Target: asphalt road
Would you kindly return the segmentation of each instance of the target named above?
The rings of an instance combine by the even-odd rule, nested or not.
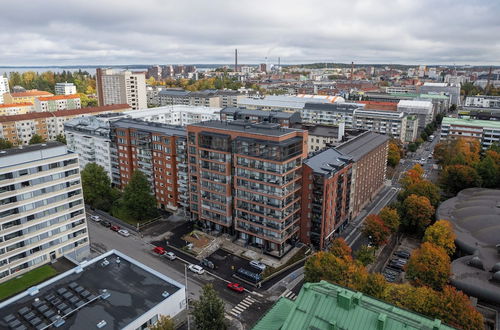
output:
[[[100,253],[111,249],[115,249],[122,252],[182,284],[185,284],[185,267],[190,261],[184,262],[179,258],[173,261],[157,255],[152,252],[153,245],[143,241],[140,237],[133,234],[128,237],[123,237],[107,228],[91,220],[88,220],[88,226],[92,249]],[[187,270],[187,279],[188,297],[192,299],[198,299],[204,284],[211,283],[225,303],[226,313],[229,317],[239,320],[244,326],[248,328],[256,322],[261,316],[273,303],[266,299],[262,294],[245,292],[239,293],[226,289],[227,281],[213,276],[206,271],[205,274],[199,275]]]

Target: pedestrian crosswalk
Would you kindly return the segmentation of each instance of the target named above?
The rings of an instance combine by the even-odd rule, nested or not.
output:
[[[297,297],[297,296],[293,291],[289,291],[283,296],[286,298],[291,300],[295,300]]]
[[[253,304],[258,301],[248,296],[244,299],[230,311],[230,315],[231,314],[235,316],[239,316],[242,313]]]

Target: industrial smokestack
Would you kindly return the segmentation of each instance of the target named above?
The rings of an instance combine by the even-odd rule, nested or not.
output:
[[[236,48],[235,51],[235,72],[238,72],[238,53]]]

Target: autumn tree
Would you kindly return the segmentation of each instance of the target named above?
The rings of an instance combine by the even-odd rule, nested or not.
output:
[[[424,242],[419,249],[414,250],[406,266],[406,277],[414,284],[419,286],[426,285],[436,290],[441,290],[448,281],[451,274],[451,265],[449,256],[444,249],[428,242]]]
[[[407,188],[400,193],[400,199],[402,200],[406,199],[409,195],[414,194],[418,196],[422,196],[427,197],[433,206],[434,207],[438,206],[441,198],[440,191],[439,187],[430,181],[428,180],[421,180],[413,183],[406,187]]]
[[[430,223],[434,214],[435,210],[427,197],[412,194],[405,199],[402,204],[402,215],[403,225],[406,231],[415,233],[419,234],[423,234],[424,230]]]
[[[356,260],[358,260],[362,265],[367,266],[367,265],[372,263],[375,259],[375,249],[374,247],[370,247],[366,245],[363,245],[356,251],[355,256]]]
[[[361,290],[365,285],[368,274],[365,268],[361,264],[354,262],[351,256],[339,257],[330,252],[324,251],[319,251],[307,259],[304,270],[304,280],[307,282],[317,282],[324,280],[343,286],[348,287],[354,290]]]
[[[201,330],[222,330],[227,329],[224,312],[224,302],[220,299],[212,285],[213,284],[206,284],[202,289],[202,293],[199,300],[193,302],[193,309],[191,313],[194,317],[195,328]]]
[[[466,165],[450,165],[445,167],[441,174],[440,179],[440,183],[444,191],[451,195],[456,195],[460,191],[467,188],[475,187],[479,187],[481,184],[481,178],[477,172],[473,167]]]
[[[424,235],[423,242],[428,242],[433,244],[444,249],[450,257],[455,251],[455,243],[454,243],[456,236],[453,230],[453,228],[450,222],[445,220],[439,220],[432,225],[427,228]]]
[[[385,225],[392,233],[397,232],[400,224],[400,217],[396,209],[386,206],[379,212],[379,216],[382,220]]]
[[[401,184],[405,189],[412,184],[413,184],[422,180],[422,177],[424,173],[423,167],[419,164],[414,165],[410,170],[406,171],[400,181]]]
[[[399,163],[401,156],[401,152],[399,147],[396,143],[391,141],[389,144],[388,151],[387,164],[392,167],[396,167]]]
[[[343,238],[335,238],[337,239],[333,240],[329,250],[332,253],[336,256],[341,257],[350,257],[352,252],[351,248],[349,247]]]
[[[161,315],[160,315],[157,322],[153,325],[147,326],[151,330],[175,330],[175,326],[174,322],[169,316]]]
[[[390,235],[390,231],[388,227],[387,228],[382,219],[377,215],[371,214],[365,219],[362,230],[364,235],[370,238],[374,245],[378,246],[382,245],[386,243]]]
[[[367,277],[365,284],[361,291],[364,292],[363,293],[378,299],[382,299],[383,296],[388,284],[383,275],[379,273],[370,273]]]
[[[438,297],[436,304],[433,309],[433,311],[428,313],[433,316],[440,319],[445,323],[460,329],[469,330],[484,329],[483,316],[472,305],[469,297],[462,292],[451,286],[448,285],[444,287],[442,292],[437,293]]]

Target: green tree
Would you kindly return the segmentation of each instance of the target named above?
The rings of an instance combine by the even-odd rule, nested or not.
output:
[[[379,216],[382,220],[386,227],[389,228],[392,233],[397,232],[399,228],[400,224],[400,217],[396,209],[386,206],[379,212]]]
[[[202,330],[220,330],[227,329],[227,325],[225,321],[224,310],[224,302],[219,297],[211,284],[206,284],[203,288],[202,294],[199,300],[193,302],[193,309],[192,314],[194,317],[195,328]]]
[[[453,230],[453,228],[450,222],[445,220],[439,220],[432,225],[427,228],[424,235],[423,242],[428,242],[433,244],[444,249],[450,257],[455,251],[455,243],[454,243],[456,236]]]
[[[450,165],[445,167],[441,174],[440,179],[440,183],[444,191],[452,195],[456,195],[460,191],[467,188],[475,187],[479,187],[481,184],[481,178],[477,172],[475,168],[467,165]]]
[[[161,315],[160,315],[157,322],[153,325],[147,327],[151,330],[175,330],[175,326],[174,322],[169,316]]]
[[[406,277],[412,281],[412,283],[419,286],[426,285],[436,290],[442,290],[444,286],[448,281],[451,274],[451,264],[449,256],[444,249],[428,242],[424,242],[419,249],[413,251],[406,267]]]
[[[421,235],[430,223],[434,214],[435,210],[427,197],[411,194],[403,201],[402,206],[402,222],[404,227],[407,232],[414,233]]]
[[[374,247],[370,247],[366,245],[362,245],[355,254],[355,258],[359,261],[365,266],[372,263],[375,259],[375,249]]]
[[[13,147],[13,145],[9,140],[2,138],[0,138],[0,150],[5,149],[9,149]]]
[[[94,208],[101,209],[107,211],[109,211],[113,202],[112,197],[111,181],[103,167],[94,163],[88,163],[81,172],[82,185],[83,189],[84,199],[87,204]]]
[[[98,102],[97,99],[88,97],[87,95],[83,93],[80,93],[78,94],[80,98],[81,106],[83,108],[90,107],[96,107]]]
[[[390,234],[390,230],[385,225],[382,219],[377,215],[372,214],[368,215],[364,222],[362,231],[364,235],[370,238],[374,245],[378,246],[382,245],[386,243]]]
[[[58,134],[55,139],[57,141],[62,143],[67,144],[66,138],[64,134]]]
[[[414,152],[416,151],[418,147],[416,143],[412,142],[408,144],[408,149],[410,152]]]
[[[29,141],[29,143],[30,145],[35,144],[44,143],[45,141],[45,139],[41,136],[37,134],[34,134]]]
[[[153,218],[157,213],[155,196],[151,193],[151,188],[146,176],[141,171],[133,171],[131,178],[124,190],[122,201],[122,206],[133,220],[142,221]]]
[[[482,186],[488,188],[493,188],[497,187],[499,175],[500,175],[500,169],[499,171],[500,164],[497,164],[491,156],[487,155],[480,161],[476,167],[477,173],[481,178]]]

